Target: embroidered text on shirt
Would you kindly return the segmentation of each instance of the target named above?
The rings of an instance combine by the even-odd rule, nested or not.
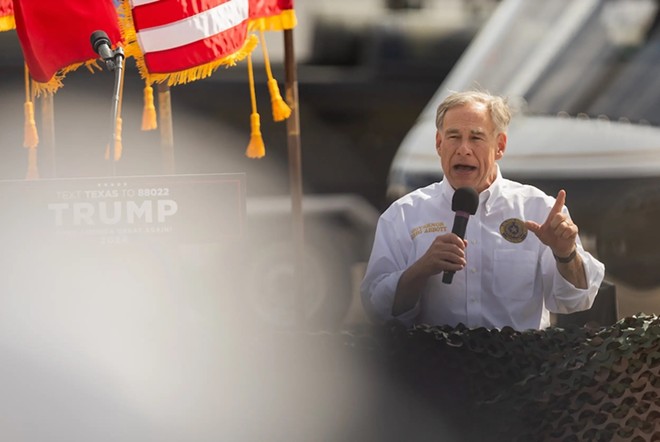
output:
[[[417,235],[422,233],[443,232],[447,231],[446,225],[442,222],[438,222],[434,223],[428,223],[424,225],[417,227],[413,228],[410,233],[413,240]]]

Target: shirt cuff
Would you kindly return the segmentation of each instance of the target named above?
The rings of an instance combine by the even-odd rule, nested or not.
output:
[[[581,257],[585,273],[585,277],[587,284],[587,289],[582,289],[578,288],[568,281],[556,270],[553,281],[554,295],[557,305],[561,311],[556,313],[571,313],[588,309],[592,306],[599,289],[604,276],[604,265],[598,261],[590,254],[580,247],[578,247],[577,254]]]
[[[411,326],[418,315],[420,310],[419,302],[411,309],[397,316],[392,316],[392,309],[396,293],[396,289],[403,270],[389,274],[379,281],[372,283],[370,287],[363,287],[362,296],[363,305],[368,316],[373,320],[384,323],[392,320],[396,320],[407,326]]]

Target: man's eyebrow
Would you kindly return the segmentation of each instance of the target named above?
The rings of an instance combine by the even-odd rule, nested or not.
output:
[[[469,134],[476,135],[484,135],[486,132],[482,129],[471,129]],[[446,131],[447,134],[460,134],[460,130],[456,128],[448,128]]]

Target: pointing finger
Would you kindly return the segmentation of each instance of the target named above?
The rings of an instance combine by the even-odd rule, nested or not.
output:
[[[558,192],[555,203],[550,212],[547,219],[549,222],[556,214],[561,213],[561,212],[565,203],[566,197],[566,193],[563,189]]]
[[[552,216],[558,214],[556,213],[561,213],[561,209],[563,209],[566,202],[566,191],[562,188],[557,195],[557,199],[555,200],[555,204],[550,211],[550,215],[547,216],[549,220]]]

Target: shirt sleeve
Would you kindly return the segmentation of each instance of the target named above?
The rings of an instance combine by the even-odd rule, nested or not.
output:
[[[549,247],[544,253],[542,259],[543,273],[548,276],[543,279],[551,282],[547,284],[548,288],[544,290],[546,306],[550,312],[563,314],[586,310],[592,306],[603,280],[605,271],[604,264],[599,261],[583,248],[579,240],[576,242],[577,252],[582,259],[587,283],[587,289],[582,289],[576,288],[573,284],[569,282],[562,276],[557,268],[556,262]]]
[[[399,279],[407,267],[408,257],[412,247],[412,239],[403,226],[397,226],[395,222],[381,217],[376,228],[374,243],[369,261],[361,287],[361,300],[367,316],[374,322],[384,322],[395,319],[406,325],[411,325],[420,310],[419,303],[412,309],[396,317],[391,314]]]

